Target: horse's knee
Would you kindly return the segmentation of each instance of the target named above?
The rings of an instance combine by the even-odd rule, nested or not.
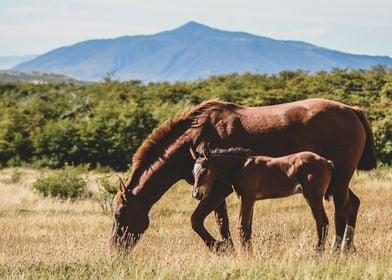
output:
[[[197,213],[193,213],[191,217],[191,223],[192,229],[196,232],[200,231],[199,230],[203,225],[203,220]]]
[[[322,216],[321,221],[321,226],[324,227],[328,227],[329,225],[329,220],[327,216]]]

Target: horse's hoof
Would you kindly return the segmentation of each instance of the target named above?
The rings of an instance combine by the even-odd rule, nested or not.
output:
[[[356,251],[354,244],[354,234],[355,230],[354,227],[347,225],[344,232],[343,241],[341,247],[341,252],[344,253],[355,253]]]
[[[345,244],[345,246],[342,246],[341,251],[342,254],[345,254],[356,253],[356,248],[354,244],[352,243],[347,243],[349,244]]]
[[[216,241],[210,248],[211,251],[219,255],[227,254],[229,253],[233,253],[234,251],[233,243],[230,241]]]
[[[312,256],[314,260],[320,260],[322,258],[323,252],[323,248],[318,246],[317,246]]]

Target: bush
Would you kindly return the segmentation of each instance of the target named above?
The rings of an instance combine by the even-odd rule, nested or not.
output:
[[[112,79],[112,74],[108,73],[106,83],[95,83],[79,85],[50,83],[42,85],[36,85],[29,83],[14,83],[0,82],[0,166],[19,166],[29,164],[39,167],[61,168],[68,163],[74,165],[90,163],[92,168],[99,166],[106,166],[117,171],[127,171],[132,156],[153,128],[189,105],[194,105],[211,98],[216,98],[249,106],[269,105],[313,97],[328,98],[348,104],[365,107],[375,135],[377,157],[380,162],[387,165],[392,165],[391,119],[392,97],[392,68],[377,66],[367,71],[348,69],[335,69],[329,72],[308,73],[303,71],[286,71],[271,75],[246,73],[242,75],[236,74],[216,75],[204,80],[171,84],[167,82],[143,84],[139,81],[117,82]]]
[[[44,178],[39,178],[33,185],[33,190],[37,192],[41,195],[45,197],[51,197],[63,199],[74,199],[87,197],[89,194],[87,190],[87,184],[86,180],[80,177],[82,172],[80,168],[66,166],[64,169],[58,170],[51,175]]]
[[[117,184],[111,180],[111,176],[109,175],[105,175],[101,177],[100,176],[97,180],[98,188],[98,201],[104,213],[109,212],[113,212],[113,209],[112,202],[115,195],[118,191],[119,189]]]

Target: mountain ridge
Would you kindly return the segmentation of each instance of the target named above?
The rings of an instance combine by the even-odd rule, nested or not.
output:
[[[29,61],[37,57],[39,55],[23,55],[19,56],[0,56],[0,70],[4,70],[9,69],[15,66],[24,62]]]
[[[148,35],[123,36],[111,39],[96,39],[80,42],[70,46],[66,46],[53,50],[34,59],[18,65],[13,69],[21,71],[38,71],[57,72],[69,74],[88,80],[100,80],[108,73],[115,71],[116,78],[123,80],[135,79],[145,81],[184,81],[205,78],[213,74],[256,72],[270,74],[279,72],[283,70],[296,70],[300,69],[313,72],[321,70],[329,71],[334,68],[354,68],[367,69],[374,65],[381,64],[392,66],[392,59],[387,56],[380,56],[358,55],[325,48],[301,41],[287,40],[278,40],[239,31],[227,31],[214,28],[192,21],[177,28]]]

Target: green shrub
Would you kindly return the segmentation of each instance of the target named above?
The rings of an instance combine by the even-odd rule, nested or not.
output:
[[[139,81],[120,82],[113,80],[112,73],[107,73],[106,82],[79,85],[50,83],[42,85],[27,83],[16,83],[0,82],[0,167],[30,165],[41,167],[60,168],[68,163],[74,165],[90,163],[92,168],[99,166],[108,167],[117,171],[128,171],[128,166],[134,153],[153,129],[168,118],[183,110],[185,106],[198,104],[204,100],[215,98],[249,106],[269,105],[313,97],[328,98],[348,104],[365,107],[374,132],[377,158],[382,164],[392,165],[391,117],[392,99],[392,68],[377,66],[367,71],[351,69],[335,69],[329,72],[308,73],[303,71],[285,71],[271,75],[246,73],[242,75],[237,74],[215,75],[207,79],[171,84],[167,82],[143,84]]]
[[[86,180],[81,177],[82,170],[79,168],[67,166],[64,168],[56,171],[52,174],[44,178],[39,178],[33,185],[33,190],[37,192],[41,195],[45,197],[51,197],[63,199],[71,199],[84,198],[88,196],[89,194],[87,190],[87,184]]]
[[[105,175],[100,177],[96,180],[98,185],[98,201],[104,213],[109,212],[113,212],[113,209],[112,202],[115,195],[118,191],[119,189],[117,184],[112,180],[110,175]]]

